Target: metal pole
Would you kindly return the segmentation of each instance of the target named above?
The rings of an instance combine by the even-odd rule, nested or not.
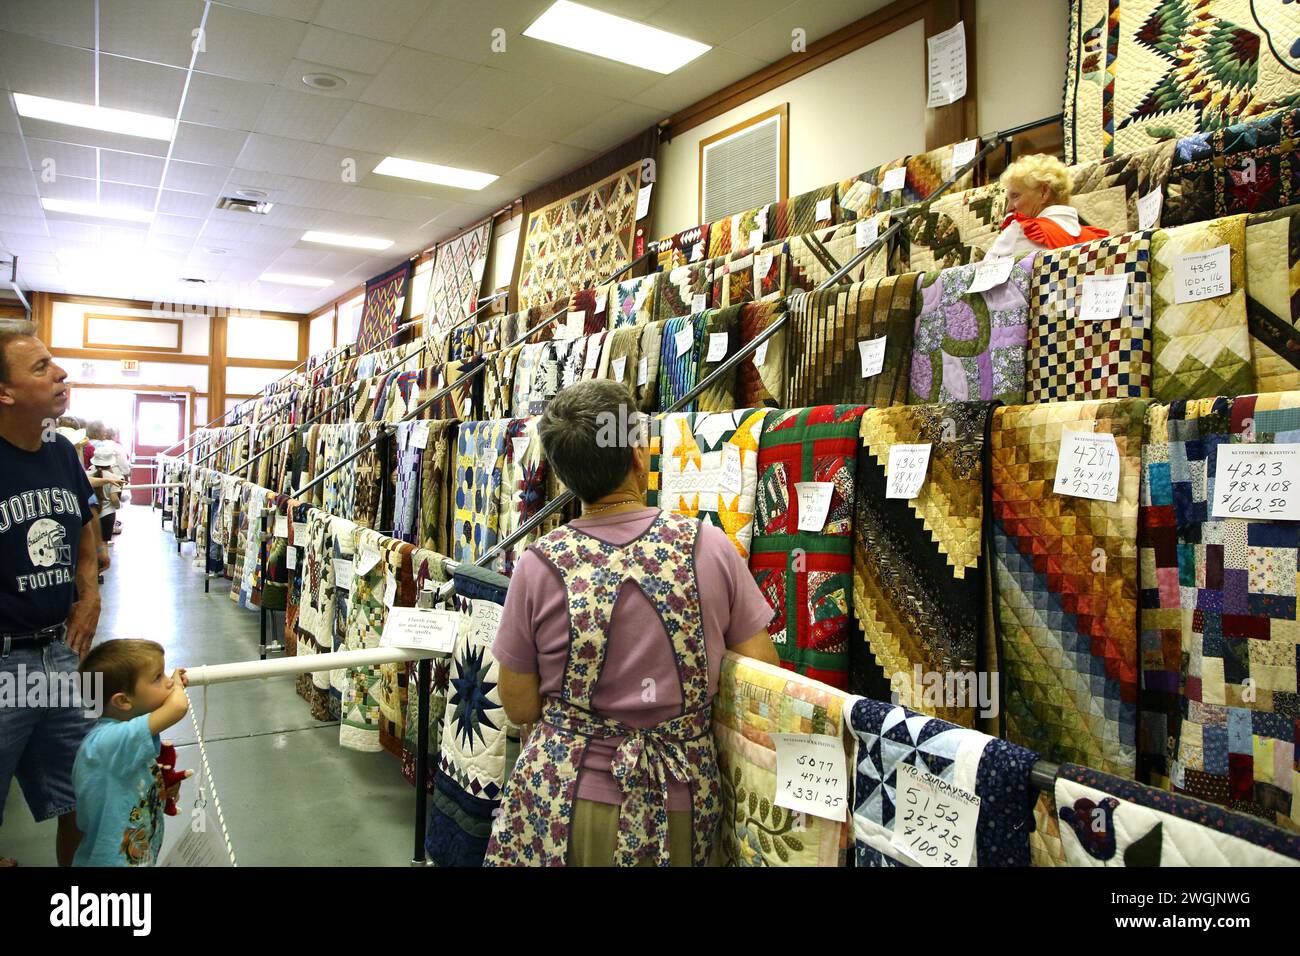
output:
[[[191,687],[251,679],[259,679],[340,669],[355,668],[425,659],[445,652],[391,647],[375,648],[280,658],[261,661],[247,661],[186,668],[187,682]]]
[[[428,745],[429,731],[428,724],[430,703],[429,699],[431,680],[431,661],[428,657],[420,659],[417,665],[417,750],[415,764],[416,803],[412,865],[426,865],[425,844],[427,821],[427,803]]]

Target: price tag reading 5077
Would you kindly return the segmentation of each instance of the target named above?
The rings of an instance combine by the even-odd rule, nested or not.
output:
[[[1114,502],[1118,499],[1119,477],[1119,457],[1114,435],[1109,433],[1083,433],[1065,430],[1062,434],[1053,490],[1056,494]]]
[[[776,792],[773,800],[777,806],[837,821],[845,821],[848,808],[848,780],[844,750],[839,737],[790,733],[771,735],[777,754]]]

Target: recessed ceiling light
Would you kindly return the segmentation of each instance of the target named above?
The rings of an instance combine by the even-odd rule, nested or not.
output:
[[[259,281],[300,286],[319,288],[327,287],[333,284],[332,280],[317,277],[291,274],[273,273],[268,272],[261,275]]]
[[[328,73],[311,73],[302,76],[302,82],[311,88],[324,91],[332,91],[347,86],[347,80],[342,77]]]
[[[171,140],[175,130],[175,119],[18,93],[14,93],[15,106],[20,116],[103,131],[166,141]]]
[[[526,29],[522,35],[668,75],[711,49],[709,45],[566,0],[558,0]]]
[[[312,230],[303,234],[302,241],[369,250],[385,250],[395,243],[391,240],[373,237],[337,234]]]
[[[91,217],[147,223],[153,219],[153,213],[125,208],[105,207],[95,203],[43,197],[41,201],[46,211]]]
[[[268,196],[268,192],[258,189],[240,189],[235,191],[234,195],[245,199],[258,200],[266,199]]]
[[[382,161],[372,170],[376,174],[420,181],[470,190],[479,190],[499,178],[497,175],[435,164],[397,158],[389,156]]]
[[[228,250],[223,248],[215,247],[205,247],[204,251],[208,254],[213,255],[223,255],[227,254]]]

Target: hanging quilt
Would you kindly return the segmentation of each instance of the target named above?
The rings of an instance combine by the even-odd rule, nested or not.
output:
[[[386,341],[391,342],[401,319],[405,300],[408,293],[412,269],[411,261],[407,261],[386,273],[367,281],[362,314],[357,330],[355,347],[358,352],[372,350]]]
[[[652,412],[658,408],[659,388],[659,357],[661,352],[664,327],[666,323],[660,319],[645,325],[640,342],[639,354],[634,381],[633,392],[638,409],[643,412]],[[629,368],[628,375],[633,375]]]
[[[552,477],[537,431],[538,418],[509,419],[503,440],[501,474],[497,507],[499,539],[505,540],[541,509],[549,499]],[[499,556],[492,565],[493,570],[508,576],[512,573],[518,558],[534,540],[558,526],[561,517],[557,514]]]
[[[934,229],[918,240],[914,229],[910,256],[915,256],[918,262],[909,264],[909,268],[920,271],[927,258],[937,261],[951,259],[965,263],[981,261],[1000,234],[1004,217],[1005,189],[999,181],[959,192],[942,195],[931,204],[926,213],[927,219],[931,213],[936,217]],[[924,245],[927,238],[934,242],[933,246]]]
[[[453,451],[458,448],[458,422],[454,420],[440,420],[430,422],[425,448],[421,459],[420,486],[419,541],[421,548],[447,555],[451,550],[451,530],[456,492],[455,479],[456,471]]]
[[[784,324],[744,359],[738,366],[736,400],[741,407],[782,407],[784,403],[787,329]],[[739,336],[738,349],[752,341],[771,325],[777,322],[787,322],[788,310],[787,300],[783,298],[771,302],[742,305],[738,326]]]
[[[1016,404],[1024,402],[1025,359],[1030,295],[1036,252],[1017,261],[1006,281],[983,292],[968,293],[977,267],[969,265],[927,273],[919,279],[919,310],[915,320],[908,400],[910,404],[979,400]]]
[[[907,204],[903,188],[886,192],[882,188],[885,177],[890,170],[906,166],[908,157],[901,157],[869,170],[839,184],[839,200],[841,207],[854,213],[859,218],[887,209],[898,207]]]
[[[602,357],[603,377],[617,381],[628,387],[630,392],[634,389],[638,376],[641,340],[645,330],[644,325],[616,328],[609,335],[605,352]]]
[[[717,746],[722,795],[722,817],[718,832],[716,854],[722,865],[752,867],[781,866],[844,867],[851,833],[849,823],[790,811],[773,803],[777,787],[775,746],[770,735],[784,733],[814,734],[843,740],[844,723],[854,699],[821,683],[730,652],[723,658],[718,692],[713,703],[713,728]]]
[[[739,346],[739,318],[742,307],[741,305],[707,311],[697,379],[701,382],[735,353]],[[699,412],[723,412],[736,408],[736,372],[734,366],[700,394],[694,403]]]
[[[475,326],[469,325],[460,325],[447,330],[447,338],[446,357],[447,361],[455,361],[471,359],[478,354]]]
[[[583,325],[581,335],[588,336],[607,330],[612,324],[612,318],[608,308],[611,288],[608,284],[594,288],[588,287],[576,291],[568,298],[568,312],[564,320],[580,321],[575,317],[580,314]]]
[[[776,612],[768,629],[784,667],[842,689],[847,688],[847,655],[854,628],[852,612],[852,525],[859,425],[865,406],[826,406],[776,411],[767,417],[760,444],[755,524],[749,566],[762,593]],[[800,501],[797,486],[807,481],[832,485],[825,518],[816,529],[800,530]]]
[[[450,659],[443,656],[433,658],[430,676],[425,784],[426,792],[432,793],[440,746],[440,737],[450,673]],[[417,769],[419,720],[418,664],[409,661],[404,664],[404,687],[402,725],[402,770],[404,778],[413,786],[417,785]],[[448,580],[443,561],[445,556],[436,552],[417,548],[410,555],[411,575],[414,593],[418,595],[428,582],[435,586]]]
[[[1151,243],[1151,270],[1153,297],[1153,397],[1165,402],[1177,399],[1247,394],[1256,390],[1246,309],[1245,270],[1245,216],[1235,216],[1156,231]],[[1208,251],[1223,246],[1229,247],[1231,292],[1214,298],[1178,304],[1175,299],[1177,265],[1182,256]]]
[[[522,240],[524,245],[518,282],[519,302],[525,307],[541,306],[565,298],[584,287],[608,281],[609,277],[632,261],[641,166],[639,161],[596,183],[530,214]]]
[[[502,327],[502,320],[500,317],[479,322],[474,325],[475,347],[475,354],[483,355],[500,350],[504,344],[501,337]]]
[[[1142,505],[1142,714],[1141,769],[1148,782],[1235,809],[1300,832],[1300,725],[1298,721],[1296,567],[1300,546],[1300,530],[1295,523],[1211,517],[1210,511],[1221,444],[1290,444],[1300,440],[1300,392],[1208,399],[1153,406],[1148,415]]]
[[[408,661],[378,665],[378,680],[374,694],[379,710],[378,725],[380,746],[401,761],[405,756],[408,674]],[[412,563],[416,550],[413,546],[393,539],[383,539],[382,562],[386,567],[382,594],[386,601],[391,595],[391,607],[415,607],[418,593],[413,574]],[[412,713],[411,720],[416,723],[416,716]]]
[[[814,291],[854,258],[859,251],[857,244],[857,222],[849,222],[790,237],[785,246],[788,251],[788,263],[786,268],[785,289],[787,293]],[[890,263],[897,245],[892,242],[885,242],[838,281],[845,284],[862,282],[883,277],[891,271]],[[878,232],[882,233],[890,226],[890,214],[883,213],[875,216]]]
[[[1132,778],[1135,769],[1138,680],[1137,601],[1137,513],[1144,400],[1109,402],[1066,402],[996,408],[991,435],[992,501],[995,609],[1000,627],[1000,663],[1008,739],[1035,749],[1048,761],[1075,760]],[[1108,433],[1115,437],[1119,461],[1119,499],[1113,503],[1052,492],[1063,432]]]
[[[1300,102],[1295,73],[1300,66],[1294,44],[1300,28],[1300,16],[1291,4],[1225,0],[1072,0],[1069,23],[1065,101],[1065,161],[1076,163],[1133,152],[1156,141],[1222,128],[1237,120]]]
[[[853,606],[866,646],[850,648],[850,690],[884,700],[896,692],[898,702],[966,727],[975,727],[976,714],[988,719],[1000,708],[996,686],[979,688],[977,680],[996,671],[996,661],[988,660],[985,650],[984,458],[992,404],[972,402],[866,410],[861,422],[853,544]],[[912,500],[885,498],[890,448],[896,444],[929,444],[931,448],[926,480]],[[933,675],[939,675],[941,688],[961,689],[961,697],[937,694]]]
[[[867,282],[836,286],[821,292],[789,296],[790,324],[786,401],[793,406],[830,402],[856,402],[875,407],[906,403],[914,321],[914,294],[920,274],[912,273]],[[860,341],[885,338],[883,366],[878,374],[864,378]]]
[[[1248,321],[1251,337],[1253,360],[1260,393],[1300,389],[1300,206],[1291,206],[1281,210],[1248,216],[1246,226],[1246,285]]]
[[[811,232],[815,229],[839,223],[843,216],[837,200],[838,184],[834,184],[809,191],[774,204],[769,208],[765,239],[784,239]]]
[[[704,333],[707,326],[708,313],[702,312],[698,314],[682,316],[665,322],[662,334],[658,378],[658,407],[662,410],[669,409],[698,383],[699,365],[706,339]],[[680,411],[694,411],[697,404],[693,400],[685,407]],[[684,340],[689,330],[689,343]]]
[[[511,414],[516,417],[524,416],[530,413],[533,389],[540,370],[549,357],[553,357],[553,350],[550,342],[522,345],[517,361],[512,389]]]
[[[1257,213],[1285,207],[1300,200],[1296,154],[1300,109],[1289,110],[1178,141],[1164,205],[1163,224],[1171,226],[1238,213]],[[1300,101],[1296,76],[1292,74],[1293,102]],[[1300,11],[1290,10],[1290,17],[1300,21]],[[1290,29],[1293,38],[1300,30],[1300,22]]]
[[[782,249],[776,246],[767,246],[764,251],[743,250],[732,254],[713,264],[711,301],[715,307],[737,306],[750,301],[759,301],[781,296],[784,290],[786,258]],[[762,272],[757,271],[761,264]]]
[[[298,618],[297,654],[301,656],[332,651],[334,609],[333,547],[330,535],[330,515],[312,507],[307,514],[307,535],[301,575],[302,579]],[[328,671],[300,675],[297,681],[297,690],[310,704],[313,717],[319,720],[330,720],[328,703],[330,687]]]
[[[435,330],[444,330],[467,319],[477,309],[479,293],[489,253],[493,219],[489,217],[461,234],[438,245],[431,274],[424,326],[426,337],[430,337]]]
[[[742,558],[748,559],[753,535],[754,504],[757,485],[759,445],[768,409],[743,409],[716,413],[675,413],[665,416],[660,425],[661,437],[658,488],[658,505],[665,510],[710,522],[724,531]],[[739,486],[723,488],[724,462],[732,455],[738,464]]]
[[[939,187],[954,174],[955,168],[952,161],[953,146],[944,146],[925,153],[908,157],[906,161],[907,173],[904,194],[906,204],[916,203],[931,197]],[[969,189],[974,185],[974,169],[963,174],[948,190],[953,193]]]
[[[655,320],[664,321],[702,311],[712,305],[711,262],[699,262],[678,267],[662,275],[655,301]]]
[[[457,439],[455,516],[452,530],[453,550],[452,557],[459,562],[475,562],[494,546],[498,538],[498,508],[506,432],[510,420],[461,422]]]
[[[1161,791],[1067,762],[1058,769],[1054,796],[1064,857],[1072,867],[1257,867],[1300,866],[1300,836],[1200,801]]]
[[[335,569],[341,564],[345,567],[354,560],[357,533],[360,529],[351,521],[331,516],[329,529]],[[346,634],[346,624],[351,602],[352,581],[340,579],[335,582],[333,593],[334,598],[331,652],[341,651]],[[339,668],[328,672],[329,694],[326,703],[331,720],[342,720],[341,700],[346,679],[346,670]]]
[[[521,352],[527,346],[516,346],[512,348],[499,351],[487,357],[485,370],[483,374],[484,412],[486,418],[503,418],[512,415],[515,375]]]
[[[384,600],[388,564],[383,558],[385,540],[375,531],[362,529],[358,532],[351,589],[341,649],[358,650],[378,647],[387,615],[387,606]],[[373,753],[381,749],[379,734],[380,707],[379,700],[380,669],[374,665],[345,669],[341,692],[340,747]]]
[[[1151,231],[1097,240],[1042,253],[1034,277],[1026,377],[1027,400],[1031,403],[1116,398],[1137,398],[1150,396],[1152,324],[1150,265]],[[1094,275],[1126,275],[1128,280],[1119,318],[1106,321],[1081,322],[1083,277]]]
[[[644,325],[653,319],[655,313],[657,289],[663,274],[657,272],[649,275],[616,283],[611,297],[612,317],[612,327],[616,329],[626,327]]]
[[[658,241],[655,246],[658,258],[658,269],[665,273],[680,266],[704,260],[709,257],[709,224],[703,224],[680,232],[675,235]]]
[[[771,205],[769,204],[718,220],[709,226],[708,259],[715,259],[733,252],[754,248],[768,238],[767,226]]]
[[[1030,863],[1029,833],[1032,827],[1032,809],[1036,795],[1029,776],[1038,755],[1022,747],[903,707],[860,697],[853,702],[847,721],[857,749],[853,818],[857,866],[864,867],[890,867],[919,864],[893,842],[898,795],[898,765],[912,766],[980,798],[971,867],[1027,867]]]
[[[1081,224],[1102,228],[1115,235],[1138,230],[1141,225],[1137,210],[1137,201],[1153,192],[1164,192],[1173,159],[1175,141],[1164,141],[1119,156],[1080,164],[1069,168],[1072,186],[1070,204],[1077,210]],[[1147,228],[1159,225],[1158,219]]]

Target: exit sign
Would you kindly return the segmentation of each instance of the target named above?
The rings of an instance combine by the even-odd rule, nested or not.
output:
[[[123,373],[139,373],[139,360],[121,360],[121,369]]]

